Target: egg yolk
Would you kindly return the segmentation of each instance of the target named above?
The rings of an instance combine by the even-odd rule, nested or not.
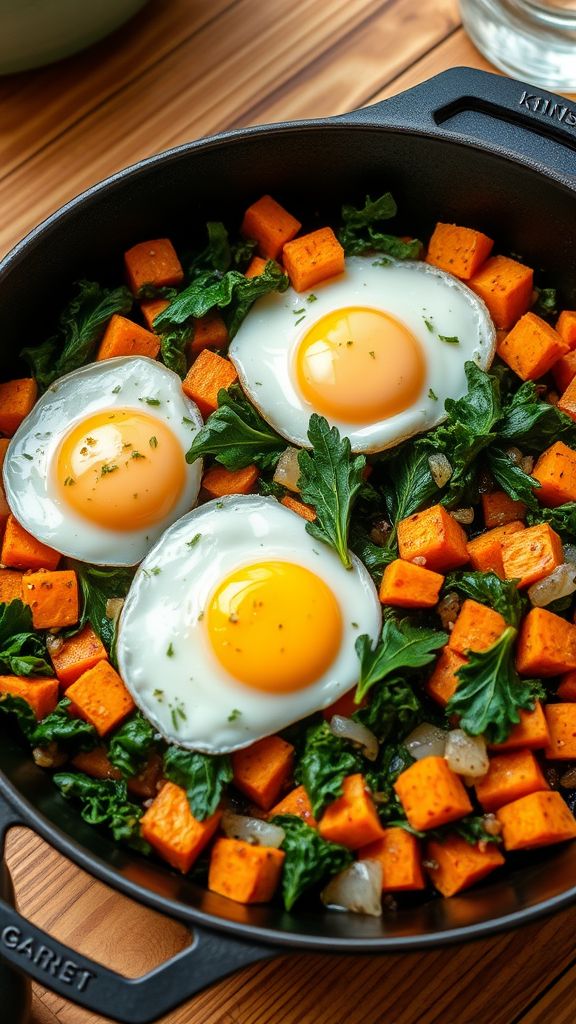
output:
[[[185,460],[181,445],[170,429],[161,421],[145,413],[129,409],[109,409],[82,420],[63,439],[56,459],[56,475],[59,492],[64,501],[83,517],[104,528],[120,531],[130,531],[157,524],[171,511],[181,495],[185,482]]]
[[[312,684],[328,670],[341,647],[342,625],[340,608],[330,588],[314,572],[293,563],[270,561],[241,567],[221,582],[210,598],[204,619],[212,647],[220,663],[238,681],[251,688],[272,693],[287,693],[300,690]]]
[[[422,349],[416,338],[405,325],[388,313],[371,308],[349,307],[333,311],[320,318],[305,334],[296,350],[295,371],[300,392],[317,412],[352,423],[365,424],[394,416],[413,405],[420,395],[425,377],[425,363]]]

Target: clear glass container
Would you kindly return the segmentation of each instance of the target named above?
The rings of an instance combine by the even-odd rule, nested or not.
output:
[[[462,18],[465,29],[476,46],[494,65],[511,75],[533,84],[564,92],[576,91],[576,0],[460,0]]]

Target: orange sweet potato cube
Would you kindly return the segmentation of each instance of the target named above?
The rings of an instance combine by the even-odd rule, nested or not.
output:
[[[442,651],[430,676],[425,684],[425,690],[428,696],[444,709],[457,689],[458,683],[458,672],[462,666],[466,664],[466,659],[447,645]]]
[[[64,640],[58,649],[50,652],[51,661],[61,686],[66,689],[82,675],[101,661],[108,661],[108,656],[105,648],[100,639],[89,624],[86,624],[78,633]]]
[[[0,569],[0,603],[8,603],[15,599],[22,600],[22,583],[23,573],[19,571],[8,569]]]
[[[267,902],[272,898],[279,884],[285,856],[283,851],[272,847],[256,846],[240,840],[224,838],[218,838],[211,853],[208,882],[208,888],[212,891],[244,904]]]
[[[37,396],[37,386],[35,378],[25,378],[0,383],[0,432],[9,437],[13,435],[34,406]]]
[[[92,724],[100,736],[104,736],[119,725],[135,708],[134,701],[119,675],[108,661],[100,661],[76,680],[67,690],[66,695],[72,702],[72,711]]]
[[[262,739],[245,748],[235,751],[232,755],[233,781],[235,786],[264,810],[268,810],[277,800],[292,774],[294,758],[294,747],[276,734]]]
[[[560,536],[545,522],[527,528],[521,532],[510,534],[502,538],[502,556],[505,579],[517,579],[519,588],[527,587],[548,575],[564,561],[563,546]]]
[[[250,494],[255,486],[259,476],[259,470],[254,464],[238,470],[229,470],[214,463],[204,474],[202,480],[202,486],[208,497],[213,498],[219,498],[231,494]]]
[[[533,288],[533,270],[505,256],[495,256],[487,259],[480,269],[469,279],[469,286],[484,301],[497,328],[509,328],[530,308]]]
[[[39,541],[24,529],[13,516],[9,515],[6,524],[0,557],[1,562],[6,566],[23,570],[44,568],[50,570],[56,569],[61,557],[58,552]]]
[[[493,246],[493,240],[481,232],[470,228],[438,222],[430,239],[426,258],[427,262],[462,279],[467,281],[477,272],[481,265],[489,256]]]
[[[293,288],[298,292],[303,292],[326,280],[344,272],[345,264],[343,248],[331,228],[325,227],[288,242],[284,247],[282,252],[284,266]]]
[[[184,272],[170,239],[163,238],[140,243],[127,250],[124,256],[125,267],[128,283],[134,295],[145,285],[152,285],[159,288],[179,285],[183,281]]]
[[[316,828],[317,824],[313,814],[309,798],[303,786],[298,786],[290,792],[268,812],[268,819],[278,815],[293,815],[298,817],[310,826]]]
[[[229,360],[207,348],[202,350],[190,368],[182,385],[184,393],[195,402],[205,419],[218,407],[217,397],[220,390],[229,388],[237,379],[237,373],[235,368]]]
[[[488,607],[470,599],[466,599],[463,603],[449,638],[448,647],[464,657],[469,651],[484,651],[493,645],[499,638],[506,628],[506,622],[501,614]]]
[[[576,420],[576,379],[574,377],[561,396],[557,404],[557,408],[568,416],[573,420]]]
[[[118,780],[122,778],[122,773],[109,760],[106,747],[102,745],[94,748],[88,751],[81,751],[72,758],[72,764],[82,772],[93,778],[100,779],[113,779]]]
[[[572,670],[564,674],[561,678],[560,684],[557,690],[556,695],[563,700],[570,701],[576,701],[576,670]]]
[[[140,824],[142,836],[164,860],[183,873],[187,873],[199,855],[211,839],[217,828],[222,814],[219,810],[203,821],[198,821],[192,814],[185,790],[171,782],[166,782],[142,818]]]
[[[544,754],[548,759],[559,760],[572,760],[576,758],[576,704],[571,703],[555,704],[548,703],[543,707],[550,735],[550,743]]]
[[[562,338],[568,345],[570,349],[576,348],[576,311],[568,310],[563,310],[560,314],[557,322],[555,328]]]
[[[443,757],[429,756],[417,761],[400,774],[393,787],[406,814],[409,824],[417,830],[424,830],[441,826],[464,816],[473,809],[465,788],[459,777],[451,770]]]
[[[502,743],[488,745],[491,751],[499,752],[512,751],[524,748],[531,749],[545,749],[549,744],[549,733],[541,703],[537,701],[532,711],[519,710],[520,721],[512,729],[507,739]]]
[[[323,838],[355,850],[382,837],[383,831],[373,799],[361,774],[354,774],[344,779],[342,796],[333,801],[326,809],[319,823],[319,832]]]
[[[269,195],[264,195],[246,210],[241,227],[241,232],[244,237],[257,241],[260,256],[269,259],[277,259],[286,243],[292,240],[301,228],[301,223]]]
[[[219,311],[213,310],[201,317],[193,320],[194,330],[192,339],[188,347],[189,356],[193,360],[205,349],[219,350],[226,348],[229,340],[228,330],[225,322]]]
[[[544,506],[553,507],[569,502],[576,501],[576,452],[560,440],[544,451],[538,460],[532,474],[541,485],[535,492],[538,499]]]
[[[523,381],[535,380],[546,374],[558,359],[567,353],[568,347],[557,332],[544,320],[532,312],[527,312],[518,321],[498,346],[498,354]]]
[[[307,521],[312,522],[316,519],[316,514],[315,509],[311,506],[296,499],[289,495],[286,495],[281,499],[280,503]]]
[[[496,844],[490,843],[485,846],[473,845],[458,835],[452,835],[442,842],[431,841],[427,844],[426,857],[429,866],[427,871],[434,886],[444,897],[450,897],[474,885],[498,867],[504,864],[504,858]]]
[[[417,608],[432,608],[438,603],[440,590],[444,581],[444,576],[428,569],[399,558],[392,562],[385,568],[380,587],[379,596],[382,604],[398,607]]]
[[[501,578],[505,577],[502,556],[502,541],[504,537],[519,532],[525,528],[521,521],[514,521],[492,529],[468,542],[467,547],[470,562],[474,570],[484,572],[493,572]]]
[[[559,793],[554,791],[540,791],[532,793],[498,809],[496,815],[502,827],[502,837],[506,850],[528,849],[576,838],[576,821]]]
[[[521,624],[516,653],[516,668],[521,675],[544,677],[553,676],[576,669],[576,626],[544,608],[535,607],[530,610]]]
[[[162,778],[163,772],[163,759],[158,753],[154,752],[149,755],[142,769],[135,775],[127,779],[127,784],[128,792],[140,799],[147,800],[156,796],[161,787],[159,784]]]
[[[259,276],[263,273],[266,267],[268,260],[258,256],[254,256],[250,262],[245,272],[244,276],[249,279]]]
[[[499,490],[482,494],[481,498],[485,525],[487,529],[497,528],[524,519],[527,511],[524,503],[511,498],[503,491]]]
[[[414,514],[398,523],[398,541],[400,557],[408,561],[425,558],[425,568],[442,573],[461,566],[468,562],[467,539],[465,531],[447,511],[439,504]]]
[[[158,336],[126,318],[118,314],[114,314],[109,322],[99,347],[96,357],[97,362],[113,357],[146,356],[155,359],[160,351],[160,341]]]
[[[140,307],[143,318],[149,331],[154,331],[154,321],[170,304],[169,299],[159,298],[141,301]]]
[[[79,617],[79,599],[76,573],[72,570],[52,571],[41,570],[24,575],[22,582],[22,600],[32,611],[33,624],[36,629],[57,629],[76,624]]]
[[[55,709],[58,699],[59,692],[57,678],[34,678],[12,675],[0,675],[0,694],[8,694],[22,699],[29,704],[38,720],[43,719]]]
[[[378,861],[382,867],[382,892],[388,892],[421,890],[425,888],[420,847],[417,837],[400,827],[385,828],[382,838],[359,849],[358,859],[369,859]]]
[[[477,798],[485,812],[491,812],[506,804],[536,791],[547,790],[549,786],[533,753],[527,749],[519,750],[497,755],[490,759],[489,771],[485,776],[477,780],[475,787]]]
[[[568,353],[558,359],[552,368],[552,374],[557,388],[560,393],[564,392],[568,387],[576,375],[576,352],[572,348]]]

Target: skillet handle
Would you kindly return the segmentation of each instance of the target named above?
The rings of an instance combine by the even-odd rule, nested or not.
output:
[[[350,120],[365,125],[387,126],[412,130],[443,138],[450,138],[468,145],[478,142],[482,147],[531,164],[538,170],[553,174],[573,187],[576,176],[576,104],[572,101],[513,79],[471,68],[452,68],[415,87],[381,102],[355,111],[336,120]]]
[[[212,983],[251,963],[277,955],[278,950],[255,943],[251,944],[195,927],[191,945],[169,960],[144,976],[134,979],[127,978],[94,961],[75,952],[27,920],[0,896],[0,955],[18,969],[61,996],[93,1012],[124,1024],[150,1024]],[[14,825],[28,825],[0,792],[0,863],[3,855],[7,831]]]

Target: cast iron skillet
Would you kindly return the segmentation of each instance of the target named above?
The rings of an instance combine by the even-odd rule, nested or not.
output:
[[[466,69],[456,69],[381,104],[333,119],[258,127],[205,139],[151,158],[97,185],[48,219],[13,250],[0,266],[0,337],[3,377],[21,371],[15,354],[23,344],[45,337],[72,281],[82,275],[119,280],[121,252],[143,238],[168,235],[184,246],[208,218],[236,220],[243,207],[268,190],[313,223],[317,206],[321,224],[337,213],[342,200],[353,201],[389,188],[397,198],[403,221],[397,228],[429,234],[436,219],[473,224],[497,239],[500,250],[520,253],[529,265],[544,269],[561,289],[564,307],[576,305],[576,110],[567,101],[514,81]],[[293,948],[340,952],[395,952],[469,939],[521,924],[572,903],[576,895],[576,844],[519,857],[501,877],[461,897],[434,899],[380,919],[323,911],[314,900],[289,914],[276,906],[244,907],[204,890],[169,869],[118,847],[85,823],[8,731],[0,735],[0,836],[15,823],[28,824],[74,862],[126,894],[194,926],[193,945],[143,978],[130,981],[70,950],[24,920],[8,903],[0,902],[1,954],[45,985],[93,1011],[130,1024],[145,1024],[239,966]]]

